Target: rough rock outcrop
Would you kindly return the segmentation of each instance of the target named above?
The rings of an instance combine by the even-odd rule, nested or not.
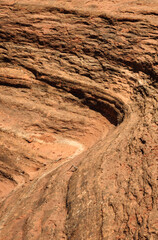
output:
[[[158,130],[157,101],[158,93],[157,87],[158,71],[158,4],[157,0],[128,1],[124,0],[104,1],[65,0],[51,1],[24,0],[14,1],[0,0],[0,141],[0,240],[44,240],[51,239],[55,240],[68,239],[74,240],[157,239],[156,205],[157,195],[157,167],[156,163],[158,152],[157,138]]]

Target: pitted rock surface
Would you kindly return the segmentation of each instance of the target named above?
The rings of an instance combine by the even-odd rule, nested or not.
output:
[[[145,239],[156,240],[158,236],[157,215],[157,186],[158,124],[157,104],[158,100],[158,39],[158,0],[136,0],[106,0],[102,1],[70,0],[46,1],[28,0],[0,0],[0,7],[0,182],[0,240],[86,240]]]

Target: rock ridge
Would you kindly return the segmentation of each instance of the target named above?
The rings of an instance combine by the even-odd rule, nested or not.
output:
[[[158,115],[157,110],[158,91],[157,86],[158,72],[157,9],[158,5],[156,0],[148,1],[122,1],[118,0],[110,1],[79,1],[74,0],[66,1],[43,1],[31,0],[10,1],[2,0],[0,6],[0,145],[0,240],[28,240],[66,239],[77,240],[130,239],[157,239],[157,152]]]

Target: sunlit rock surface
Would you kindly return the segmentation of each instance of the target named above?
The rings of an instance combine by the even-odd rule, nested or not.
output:
[[[157,104],[158,100],[157,82],[158,78],[158,0],[131,1],[121,0],[88,1],[80,0],[39,1],[35,0],[4,1],[0,0],[0,7],[0,182],[0,240],[87,240],[144,239],[157,240],[157,213],[156,209],[157,189],[156,179],[157,175],[157,167],[156,163],[158,152],[157,138],[158,128]]]

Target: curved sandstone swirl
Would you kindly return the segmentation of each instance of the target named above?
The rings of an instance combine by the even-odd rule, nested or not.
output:
[[[158,45],[157,38],[158,34],[157,1],[102,1],[61,1],[21,1],[1,1],[0,10],[0,139],[0,240],[26,240],[69,239],[73,240],[126,239],[157,239],[156,211],[157,187],[156,183],[157,171],[156,165],[157,151],[157,76],[158,70],[157,59]]]

